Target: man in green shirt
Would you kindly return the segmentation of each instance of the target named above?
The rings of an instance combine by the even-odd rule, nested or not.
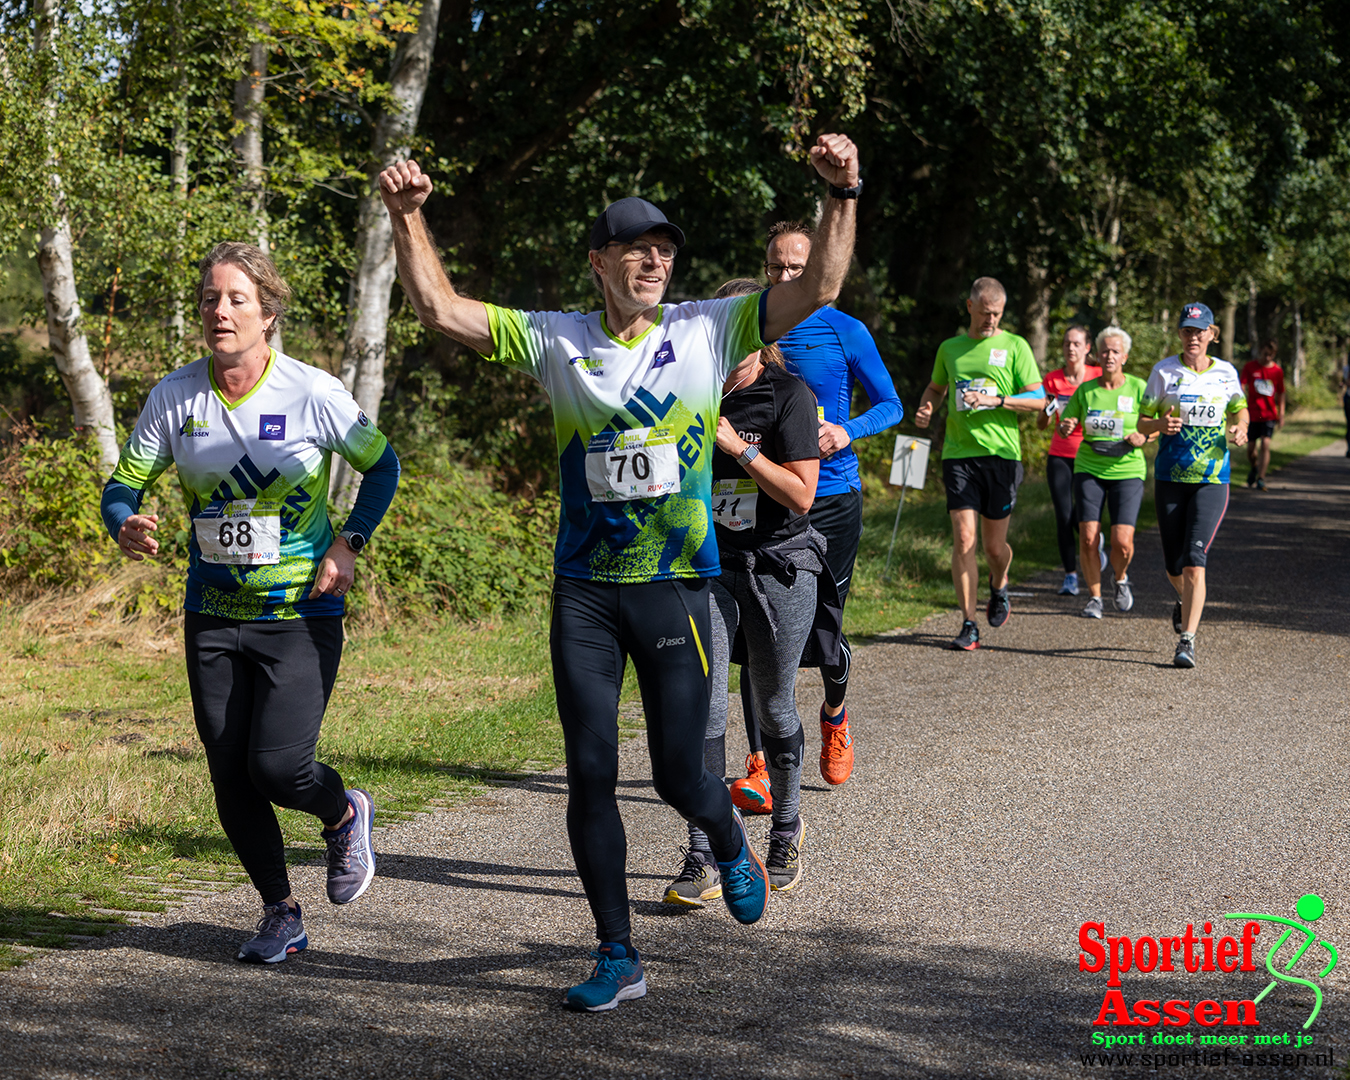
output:
[[[1006,541],[1009,519],[1023,475],[1017,413],[1034,413],[1044,406],[1039,368],[1029,345],[1022,337],[998,329],[1006,303],[1006,289],[992,276],[976,279],[966,302],[970,322],[966,333],[943,342],[938,350],[931,379],[915,415],[916,426],[926,429],[940,400],[948,398],[948,414],[942,460],[948,507],[953,526],[952,577],[965,622],[951,647],[969,651],[979,647],[979,631],[974,621],[978,591],[977,521],[990,571],[990,598],[986,613],[990,627],[1001,627],[1011,615],[1007,589],[1012,550]]]

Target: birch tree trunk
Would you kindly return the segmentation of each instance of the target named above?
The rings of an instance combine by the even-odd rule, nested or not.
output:
[[[240,159],[242,190],[249,198],[249,207],[253,228],[252,241],[265,253],[270,253],[268,219],[265,201],[265,176],[263,152],[263,108],[266,84],[268,45],[262,41],[251,43],[245,72],[236,83],[234,95],[234,118],[239,130],[232,144]],[[283,352],[282,334],[279,329],[269,343],[279,353]]]
[[[109,474],[116,465],[119,451],[115,432],[113,403],[107,383],[95,368],[82,324],[82,312],[76,286],[72,242],[54,126],[58,101],[49,79],[45,103],[47,122],[46,178],[50,199],[43,215],[38,251],[51,349],[56,367],[72,401],[75,427],[91,430],[97,439],[102,465]],[[40,56],[46,52],[52,73],[56,70],[55,37],[57,30],[57,0],[38,0],[35,47]]]
[[[409,155],[427,84],[436,40],[441,0],[423,0],[416,32],[401,36],[391,62],[390,101],[376,122],[372,145],[370,181],[361,200],[356,247],[359,261],[350,287],[348,326],[340,377],[373,424],[377,424],[384,390],[387,334],[391,292],[397,272],[391,223],[374,181],[377,173],[396,160]],[[336,502],[347,507],[353,500],[358,479],[345,460],[336,460],[330,490]]]
[[[179,214],[176,226],[176,243],[170,258],[175,269],[183,259],[186,234],[186,202],[188,182],[188,147],[187,143],[188,103],[185,77],[180,66],[180,72],[175,81],[174,119],[171,131],[170,162],[170,174],[179,204]],[[183,299],[178,290],[170,298],[170,311],[168,322],[172,347],[176,349],[181,346],[187,331]],[[181,25],[181,0],[173,0],[171,7],[174,25]]]

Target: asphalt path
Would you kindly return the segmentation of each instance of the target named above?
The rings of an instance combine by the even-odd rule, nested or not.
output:
[[[564,838],[565,777],[560,770],[494,789],[471,804],[378,832],[379,876],[365,899],[345,909],[327,906],[318,864],[295,872],[311,948],[275,968],[239,966],[232,956],[258,912],[250,889],[200,899],[77,950],[45,956],[0,976],[0,1077],[649,1077],[676,1078],[836,1077],[1333,1076],[1349,1064],[1350,846],[1344,827],[1350,592],[1350,464],[1336,447],[1276,473],[1266,494],[1237,489],[1213,552],[1197,670],[1174,670],[1169,594],[1155,534],[1141,534],[1134,570],[1136,610],[1095,621],[1079,617],[1084,599],[1056,596],[1057,578],[1015,588],[1012,620],[973,654],[946,651],[960,618],[949,612],[856,649],[850,701],[859,764],[847,785],[829,790],[807,766],[805,876],[797,891],[775,895],[759,925],[740,927],[718,903],[702,911],[672,910],[659,900],[678,864],[683,823],[653,795],[643,740],[623,746],[620,798],[627,825],[635,937],[647,971],[649,995],[606,1014],[576,1015],[560,1008],[563,989],[588,974],[592,922]],[[1245,912],[1295,919],[1298,897],[1312,892],[1327,902],[1312,930],[1344,957],[1324,978],[1329,951],[1314,943],[1294,970],[1308,985],[1281,982],[1255,1008],[1260,1026],[1094,1026],[1108,991],[1108,972],[1080,971],[1080,926],[1100,922],[1109,937],[1143,938],[1240,935]],[[1252,953],[1257,971],[1125,972],[1121,1000],[1252,1000],[1270,981],[1263,960],[1284,928],[1267,919]],[[1130,1061],[1085,1064],[1094,1033],[1144,1036]],[[799,697],[804,717],[816,713],[819,681],[804,673]],[[1200,1047],[1204,1035],[1246,1036],[1246,1044]],[[1316,985],[1325,993],[1320,1015],[1306,1031]],[[1154,1035],[1193,1041],[1154,1046]]]

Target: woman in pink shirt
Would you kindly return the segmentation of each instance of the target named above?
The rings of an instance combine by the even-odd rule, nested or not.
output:
[[[1061,435],[1056,427],[1047,457],[1047,482],[1050,489],[1057,525],[1057,540],[1065,575],[1059,594],[1076,596],[1079,592],[1077,569],[1077,518],[1073,496],[1074,460],[1082,440],[1081,427],[1068,436]],[[1053,422],[1080,384],[1101,375],[1101,368],[1086,364],[1091,347],[1087,328],[1074,323],[1066,329],[1062,343],[1064,366],[1049,373],[1042,382],[1047,406],[1038,417],[1037,426],[1043,430]]]

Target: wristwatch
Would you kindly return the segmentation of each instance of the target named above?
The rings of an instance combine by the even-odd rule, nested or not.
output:
[[[1001,394],[998,399],[998,407],[1003,408],[1005,405],[1006,400],[1006,396]]]
[[[861,177],[854,186],[845,188],[839,187],[832,184],[829,185],[829,195],[834,198],[839,199],[851,199],[856,200],[859,196],[863,189],[863,182]]]
[[[755,445],[751,444],[737,457],[737,461],[744,467],[748,465],[752,461],[760,454],[759,448]]]
[[[354,553],[359,554],[367,542],[367,538],[359,533],[349,530],[344,530],[338,534],[347,544]]]

